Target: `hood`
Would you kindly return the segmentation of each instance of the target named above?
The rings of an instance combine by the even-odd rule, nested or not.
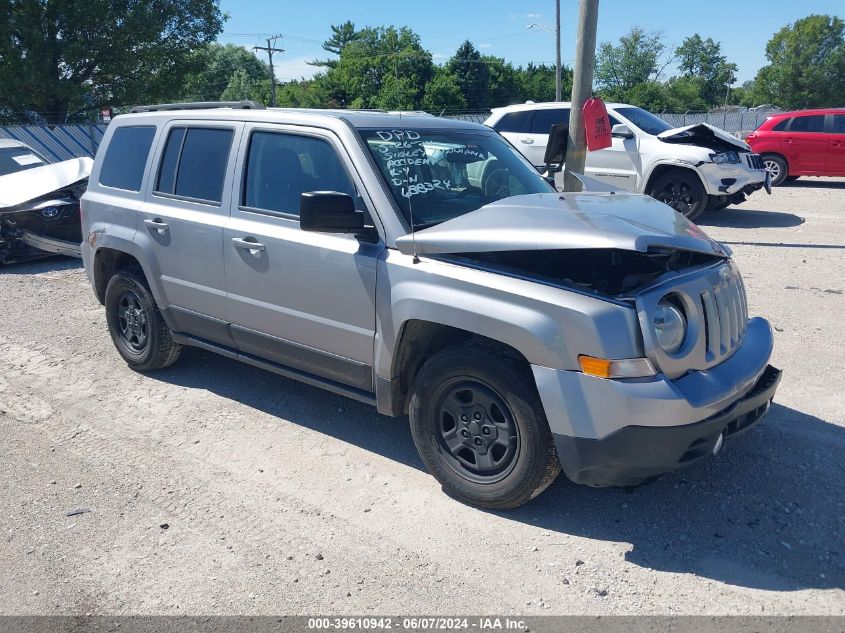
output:
[[[645,252],[655,247],[725,256],[723,249],[695,225],[666,205],[644,195],[627,193],[542,193],[510,197],[484,206],[474,211],[396,240],[397,247],[403,254],[432,254],[577,249],[615,249]]]
[[[718,151],[750,151],[750,147],[744,142],[722,130],[706,123],[700,123],[668,130],[657,135],[660,140],[670,143],[694,145]]]
[[[0,210],[18,207],[29,201],[36,199],[77,183],[89,177],[93,164],[93,159],[85,157],[73,159],[53,164],[49,164],[5,175],[0,176]]]

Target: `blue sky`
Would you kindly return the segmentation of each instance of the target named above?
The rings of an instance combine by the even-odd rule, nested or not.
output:
[[[221,7],[231,15],[219,40],[249,47],[261,43],[267,35],[284,34],[277,44],[287,52],[275,58],[278,78],[282,81],[311,75],[316,71],[306,61],[325,56],[320,43],[330,36],[330,25],[352,20],[357,27],[385,25],[410,26],[421,36],[422,45],[433,53],[436,63],[443,63],[465,38],[471,40],[483,52],[503,57],[517,65],[525,65],[528,61],[554,63],[554,37],[542,29],[526,30],[529,23],[554,25],[554,0],[488,0],[481,2],[462,0],[425,0],[420,2],[373,0],[320,0],[310,3],[270,0],[221,0]],[[842,0],[805,0],[799,2],[780,0],[709,0],[705,2],[681,0],[600,0],[597,41],[616,40],[633,26],[663,32],[667,46],[680,44],[683,38],[696,32],[721,42],[723,53],[739,66],[739,83],[752,78],[765,62],[765,45],[774,32],[788,23],[812,13],[837,15],[843,7]],[[578,7],[578,0],[561,0],[562,60],[572,66]]]

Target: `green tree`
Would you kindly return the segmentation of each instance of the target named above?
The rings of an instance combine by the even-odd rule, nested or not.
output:
[[[443,68],[438,68],[433,78],[426,84],[422,104],[424,110],[437,114],[444,110],[451,111],[466,109],[466,103],[462,93],[456,76]]]
[[[221,99],[235,73],[245,77],[252,83],[270,79],[268,65],[257,58],[253,52],[237,45],[213,43],[192,52],[188,63],[193,70],[185,77],[180,97],[187,101],[216,101]]]
[[[824,15],[810,15],[780,29],[766,45],[766,54],[769,64],[760,69],[755,80],[755,94],[761,102],[771,102],[786,108],[804,108],[838,106],[845,103],[845,24],[839,17]]]
[[[526,100],[531,100],[537,102],[553,101],[555,97],[555,67],[543,64],[536,65],[530,62],[524,69],[520,68],[520,81],[522,85],[522,97]],[[561,91],[563,95],[571,92],[571,71],[568,74],[568,88]],[[567,82],[563,82],[564,86]]]
[[[341,52],[346,45],[361,38],[360,37],[361,33],[355,29],[354,23],[349,20],[339,25],[331,25],[332,35],[329,39],[323,42],[322,47],[324,50],[337,56],[340,56]],[[332,59],[327,60],[316,60],[309,62],[311,65],[327,67],[331,68],[337,66],[338,60]]]
[[[619,38],[619,45],[608,42],[601,43],[596,56],[595,79],[598,88],[608,97],[615,100],[627,100],[628,92],[640,83],[658,81],[668,61],[661,61],[666,49],[662,39],[662,34],[657,32],[648,33],[639,27],[633,27],[627,34]]]
[[[516,68],[510,63],[499,57],[486,55],[481,58],[487,65],[489,76],[488,103],[489,107],[496,107],[508,105],[524,101],[523,85],[521,79],[520,69]]]
[[[122,105],[155,101],[173,96],[190,68],[191,51],[212,41],[222,29],[224,18],[217,0],[88,0],[80,3],[67,0],[5,0],[0,3],[0,75],[0,110],[41,113],[48,122],[64,122],[107,105]]]
[[[446,64],[446,69],[457,77],[458,83],[468,108],[473,110],[489,108],[490,70],[479,52],[471,42],[467,40],[460,45],[455,54]]]
[[[383,107],[384,103],[411,103],[414,108],[419,108],[423,97],[425,86],[435,73],[430,53],[421,47],[419,35],[407,27],[398,28],[391,26],[387,27],[366,28],[359,32],[359,37],[342,48],[337,64],[316,78],[330,103],[338,107],[375,108]],[[412,93],[411,102],[407,98]]]
[[[711,106],[723,103],[729,87],[733,84],[736,78],[737,66],[733,63],[728,62],[726,57],[721,54],[721,45],[709,37],[705,40],[697,33],[684,39],[682,43],[675,52],[682,75],[688,78],[694,78],[700,81],[700,86],[699,90],[701,97],[707,105]]]

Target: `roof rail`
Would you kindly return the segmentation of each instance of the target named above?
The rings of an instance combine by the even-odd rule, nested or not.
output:
[[[129,113],[155,112],[160,111],[183,110],[206,109],[226,108],[239,109],[266,109],[263,105],[258,102],[247,100],[241,101],[194,102],[163,104],[133,107]]]

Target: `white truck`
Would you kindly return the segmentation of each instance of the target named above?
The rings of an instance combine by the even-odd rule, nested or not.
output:
[[[594,152],[588,152],[585,171],[586,175],[620,188],[649,195],[665,203],[692,220],[707,210],[718,210],[744,201],[747,195],[764,187],[770,192],[770,181],[759,155],[752,153],[747,144],[719,129],[704,123],[673,129],[663,120],[648,111],[627,104],[611,103],[606,105],[613,135],[612,147]],[[567,102],[529,103],[493,109],[485,124],[501,134],[538,168],[545,166],[544,159],[551,126],[555,124],[568,124],[571,104]]]

